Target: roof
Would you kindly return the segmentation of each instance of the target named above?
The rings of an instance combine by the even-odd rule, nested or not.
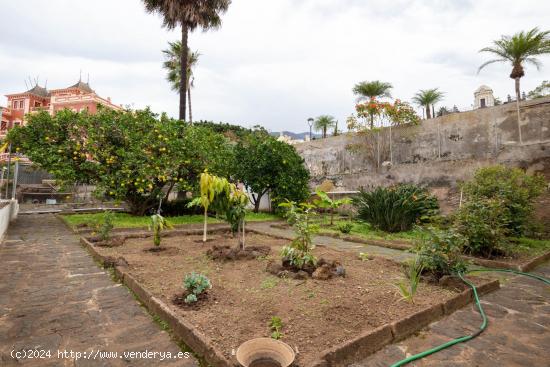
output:
[[[89,93],[94,93],[94,90],[92,90],[88,83],[85,83],[80,80],[75,84],[66,88],[67,89],[76,88]]]
[[[48,97],[50,96],[50,92],[45,88],[35,85],[34,87],[24,92],[18,93],[9,94],[6,96],[15,96],[19,95],[32,94],[41,97]]]
[[[475,93],[486,92],[493,92],[493,90],[491,88],[486,85],[481,85],[475,92]]]

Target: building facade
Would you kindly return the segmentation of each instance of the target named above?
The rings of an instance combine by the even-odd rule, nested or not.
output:
[[[99,105],[118,110],[122,109],[121,105],[116,105],[111,102],[110,98],[102,98],[87,84],[80,80],[75,84],[65,88],[50,90],[36,85],[32,88],[24,92],[11,94],[6,95],[7,99],[7,107],[0,107],[1,113],[0,137],[4,137],[12,127],[25,124],[25,117],[27,114],[34,113],[41,111],[47,111],[53,116],[58,110],[69,109],[76,112],[87,111],[91,113],[96,113],[98,104]]]
[[[485,85],[481,85],[474,93],[474,109],[489,107],[495,106],[495,99],[493,94],[493,90],[489,87]]]

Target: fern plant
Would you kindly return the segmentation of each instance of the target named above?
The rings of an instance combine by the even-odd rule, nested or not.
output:
[[[151,222],[148,229],[153,231],[153,242],[156,247],[159,247],[161,243],[161,232],[165,229],[170,229],[174,227],[164,217],[159,214],[155,214],[151,216]]]

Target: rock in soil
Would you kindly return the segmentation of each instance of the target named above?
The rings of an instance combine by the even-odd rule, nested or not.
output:
[[[269,260],[266,266],[266,271],[271,274],[278,276],[280,272],[284,270],[284,269],[280,262],[279,262],[275,260]]]
[[[322,280],[327,280],[331,278],[332,274],[330,266],[328,264],[324,264],[320,266],[313,272],[312,277],[313,279]]]
[[[243,259],[247,259],[251,260],[259,257],[268,255],[271,250],[269,246],[248,246],[243,249],[239,247],[231,247],[228,245],[214,245],[209,249],[207,250],[206,255],[214,260],[229,261]]]

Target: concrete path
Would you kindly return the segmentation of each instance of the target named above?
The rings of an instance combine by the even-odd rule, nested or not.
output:
[[[0,246],[0,366],[197,366],[197,361],[192,357],[185,359],[181,350],[165,331],[160,328],[132,296],[126,288],[111,280],[110,275],[96,265],[86,251],[79,245],[78,238],[51,214],[22,216],[10,228],[6,239]],[[166,359],[168,351],[174,358]],[[104,352],[112,352],[108,357]]]
[[[319,235],[314,237],[313,242],[317,245],[324,245],[337,248],[355,250],[359,252],[364,252],[368,254],[381,256],[394,259],[398,261],[402,261],[413,257],[413,254],[403,251],[379,246],[356,243],[354,243],[331,237]],[[248,222],[247,224],[248,228],[256,229],[256,230],[275,235],[284,237],[293,238],[295,235],[292,229],[273,228],[269,222]]]
[[[550,366],[550,287],[541,282],[529,278],[517,276],[501,282],[501,289],[481,298],[482,305],[489,319],[488,327],[485,332],[473,340],[452,347],[412,363],[406,366],[455,367],[535,367]],[[404,358],[431,348],[455,338],[469,334],[477,330],[482,321],[478,313],[471,305],[431,325],[418,335],[387,347],[352,367],[387,367]],[[550,262],[533,271],[550,279]]]

